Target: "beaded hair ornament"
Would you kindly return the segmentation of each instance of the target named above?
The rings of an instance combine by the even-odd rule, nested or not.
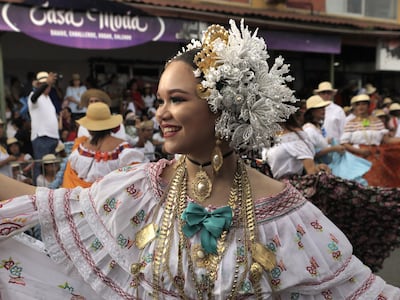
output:
[[[194,72],[195,76],[202,79],[197,88],[198,95],[207,101],[212,112],[220,114],[215,125],[216,135],[230,142],[231,147],[238,150],[254,150],[270,146],[271,139],[281,128],[278,123],[283,122],[297,109],[291,105],[285,103],[298,101],[293,94],[294,92],[285,84],[294,80],[292,76],[286,75],[289,71],[289,67],[281,56],[277,57],[271,69],[266,61],[269,57],[264,39],[256,36],[258,29],[252,34],[242,19],[240,25],[240,31],[233,20],[229,21],[231,27],[229,31],[219,25],[212,25],[204,32],[202,41],[193,40],[178,53],[176,57],[187,51],[197,48],[200,50],[195,57],[194,62],[197,68]]]

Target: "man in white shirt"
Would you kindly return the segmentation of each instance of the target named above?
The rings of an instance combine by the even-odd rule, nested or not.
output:
[[[56,73],[39,72],[36,77],[38,86],[35,90],[31,92],[28,98],[28,106],[31,119],[31,137],[34,159],[39,161],[45,155],[54,153],[59,141],[58,121],[57,117],[56,110],[49,95],[52,86],[57,78]],[[40,163],[36,163],[34,170],[34,182],[36,185],[36,178],[40,172]]]
[[[317,90],[316,88],[313,93],[319,95],[323,100],[332,102],[325,108],[325,117],[324,122],[322,128],[324,128],[326,132],[326,137],[329,140],[333,138],[335,141],[339,143],[341,135],[343,134],[344,127],[346,122],[346,116],[342,107],[334,103],[334,96],[338,90],[333,88],[331,82],[325,81],[319,84]]]

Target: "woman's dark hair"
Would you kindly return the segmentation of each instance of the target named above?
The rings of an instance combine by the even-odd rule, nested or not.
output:
[[[89,132],[91,136],[90,144],[93,145],[97,145],[100,140],[101,140],[112,133],[113,129],[106,129],[108,130],[98,131],[89,131]]]
[[[306,111],[304,115],[304,123],[311,123],[317,126],[317,127],[321,125],[322,124],[320,124],[316,121],[315,120],[312,114],[312,112],[316,109],[310,109]]]
[[[182,61],[192,66],[194,70],[198,68],[194,62],[194,59],[196,55],[201,49],[199,48],[194,48],[194,49],[187,51],[178,56],[176,56],[167,61],[164,68],[165,69],[169,64],[170,63],[174,61]]]

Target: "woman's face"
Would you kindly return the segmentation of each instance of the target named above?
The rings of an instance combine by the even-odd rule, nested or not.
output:
[[[362,101],[358,102],[355,102],[353,106],[354,108],[354,114],[357,116],[363,116],[368,115],[369,103],[369,101]]]
[[[313,109],[312,114],[314,120],[318,122],[323,121],[325,117],[325,107],[320,107],[322,108],[317,108]]]
[[[193,73],[193,68],[183,61],[176,61],[169,64],[160,78],[157,95],[159,105],[156,114],[156,118],[160,125],[165,141],[164,146],[166,151],[170,153],[191,154],[196,156],[209,155],[212,149],[215,145],[215,133],[214,128],[216,117],[209,109],[206,100],[199,98],[196,92],[196,86],[198,82]]]

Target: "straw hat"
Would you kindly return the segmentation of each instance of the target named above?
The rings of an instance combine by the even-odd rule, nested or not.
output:
[[[350,106],[344,106],[343,109],[345,113],[347,113],[351,111],[352,109],[352,107]]]
[[[319,95],[315,95],[310,97],[306,100],[306,108],[307,110],[316,108],[320,108],[328,106],[328,105],[332,102],[323,100]]]
[[[55,148],[55,152],[58,153],[64,150],[65,150],[65,146],[63,142],[59,141],[57,147]]]
[[[391,98],[387,97],[385,99],[384,97],[383,103],[384,105],[389,104],[391,104],[393,102]]]
[[[400,110],[400,104],[398,103],[392,103],[390,106],[389,111],[395,111]]]
[[[372,94],[377,91],[376,86],[375,88],[372,84],[368,83],[365,86],[366,94],[370,95],[371,94]]]
[[[10,137],[12,138],[8,138],[7,141],[7,145],[10,145],[15,143],[19,143],[19,141],[14,137]]]
[[[357,95],[353,97],[352,96],[351,103],[352,104],[353,104],[357,102],[361,102],[368,101],[369,103],[370,99],[369,95],[363,94],[359,94],[361,95]]]
[[[91,131],[101,131],[115,128],[121,124],[124,118],[120,114],[116,115],[111,115],[110,109],[108,105],[102,102],[96,102],[98,103],[93,103],[89,105],[86,113],[86,116],[78,120],[76,122]]]
[[[45,164],[56,163],[60,162],[60,158],[59,160],[54,154],[47,154],[42,157],[42,163]]]
[[[377,117],[386,116],[386,114],[382,109],[378,109],[374,111],[373,114]]]
[[[318,86],[318,89],[315,89],[314,92],[316,94],[325,91],[332,91],[330,92],[336,93],[337,91],[338,90],[333,88],[331,83],[327,81],[323,81],[325,82],[321,82]]]
[[[47,82],[47,79],[49,75],[48,72],[42,71],[38,73],[37,72],[36,79],[39,83],[43,83]]]
[[[88,107],[89,103],[89,99],[93,97],[97,98],[108,105],[109,107],[111,104],[111,99],[108,94],[101,90],[97,89],[88,89],[82,94],[81,99],[81,105],[84,107]]]

